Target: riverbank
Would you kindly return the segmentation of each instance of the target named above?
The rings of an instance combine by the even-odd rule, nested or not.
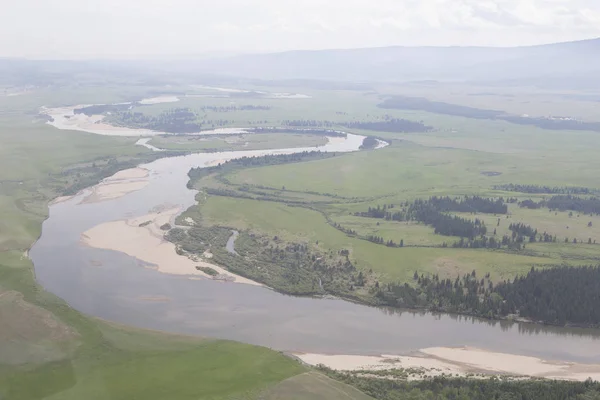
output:
[[[409,379],[420,379],[441,376],[469,377],[474,375],[483,376],[501,375],[522,378],[538,378],[573,381],[600,380],[600,364],[588,364],[551,361],[533,357],[493,352],[470,347],[450,348],[448,346],[422,349],[409,356],[382,355],[378,356],[334,355],[297,353],[293,355],[307,364],[314,366],[321,365],[337,371],[355,372],[366,375],[373,372],[395,370],[410,370]]]
[[[104,223],[94,227],[83,233],[81,237],[81,243],[90,247],[121,252],[138,259],[160,272],[173,275],[180,275],[194,277],[200,277],[236,283],[263,286],[262,284],[232,273],[223,268],[199,259],[191,259],[184,255],[179,255],[174,244],[164,239],[165,230],[161,229],[165,224],[173,224],[175,217],[180,213],[180,208],[166,205],[157,208],[154,212],[135,218]],[[198,269],[203,267],[213,268],[219,275],[211,276]]]

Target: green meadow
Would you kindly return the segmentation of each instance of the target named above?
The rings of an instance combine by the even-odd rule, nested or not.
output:
[[[597,177],[600,164],[595,149],[600,148],[600,135],[592,132],[552,131],[495,121],[478,120],[411,111],[377,109],[383,94],[397,94],[405,89],[395,87],[377,87],[378,92],[307,90],[295,87],[268,89],[303,93],[313,97],[306,99],[235,98],[235,104],[267,106],[270,110],[222,112],[205,111],[204,119],[225,119],[223,126],[280,126],[287,120],[329,121],[337,125],[354,121],[378,121],[388,117],[422,121],[434,129],[424,133],[398,133],[350,130],[355,133],[386,138],[392,144],[383,150],[358,152],[310,162],[235,170],[222,176],[214,173],[194,183],[199,191],[198,204],[184,213],[203,227],[227,227],[269,238],[277,237],[278,246],[301,242],[322,255],[344,254],[372,282],[412,282],[414,272],[452,278],[476,270],[479,276],[489,273],[496,282],[526,273],[532,266],[547,268],[561,264],[580,265],[598,264],[600,245],[586,244],[589,238],[600,241],[600,221],[597,217],[511,207],[498,226],[496,216],[459,214],[465,218],[480,218],[499,235],[507,234],[509,222],[521,222],[564,239],[556,243],[527,243],[524,251],[448,248],[441,246],[460,238],[437,236],[428,225],[358,217],[353,214],[384,204],[397,204],[433,196],[465,196],[541,198],[524,194],[494,190],[492,186],[511,183],[600,188]],[[310,370],[285,355],[263,348],[214,339],[181,337],[117,326],[81,314],[36,284],[27,251],[39,236],[51,199],[89,186],[119,170],[163,156],[133,144],[138,139],[110,137],[53,129],[37,117],[39,107],[129,101],[151,96],[161,89],[127,85],[86,88],[38,89],[22,96],[0,97],[0,319],[0,398],[13,399],[320,399],[367,399],[363,393]],[[170,150],[186,151],[237,150],[321,145],[325,139],[307,134],[268,134],[227,138],[155,137],[150,143]],[[207,107],[227,107],[233,100],[228,98],[182,97],[182,102],[139,107],[150,116],[177,107],[188,107],[199,113]],[[401,248],[387,247],[364,239],[371,234],[405,245]],[[208,195],[209,189],[228,189],[236,196]],[[473,101],[463,87],[459,102],[468,106]],[[560,103],[560,97],[545,93],[544,97]],[[501,96],[489,100],[491,106],[501,103]],[[564,243],[565,236],[585,243]],[[356,231],[350,236],[335,226]],[[194,90],[192,94],[212,93],[206,90]],[[449,102],[448,94],[437,98]],[[505,109],[516,110],[513,103]]]

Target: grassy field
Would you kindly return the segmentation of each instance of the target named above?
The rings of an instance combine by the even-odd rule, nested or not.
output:
[[[346,249],[357,266],[364,270],[372,270],[384,281],[411,281],[414,271],[437,273],[442,277],[453,278],[458,274],[470,273],[475,268],[481,276],[490,273],[494,280],[508,279],[517,274],[525,273],[534,265],[558,264],[562,262],[560,258],[539,257],[495,251],[463,249],[406,247],[402,248],[391,248],[348,236],[328,224],[324,216],[318,212],[299,207],[291,207],[284,204],[219,197],[210,197],[200,210],[203,224],[212,225],[228,226],[263,234],[275,235],[287,241],[305,243],[315,246],[324,252],[331,250],[335,252]],[[406,235],[405,243],[410,244],[413,239]],[[395,236],[398,241],[403,237]]]
[[[289,165],[272,168],[249,169],[237,172],[229,177],[232,183],[242,183],[279,188],[283,186],[290,190],[328,192],[348,196],[398,195],[407,198],[425,193],[438,194],[460,194],[489,193],[493,185],[518,182],[555,186],[575,186],[596,187],[598,183],[594,172],[600,163],[589,149],[568,160],[560,160],[551,155],[545,156],[537,153],[501,154],[470,150],[434,147],[407,142],[394,142],[393,146],[374,152],[364,152],[349,154],[343,157],[312,162],[302,166]],[[489,176],[488,172],[499,173],[495,176]]]
[[[322,251],[348,249],[359,267],[376,272],[383,281],[410,281],[415,270],[450,277],[475,269],[480,273],[490,273],[494,280],[507,279],[526,272],[533,266],[545,267],[567,263],[576,265],[597,263],[600,258],[600,246],[532,244],[523,252],[441,248],[444,243],[451,244],[461,238],[435,235],[432,228],[420,224],[391,222],[352,216],[356,212],[366,211],[369,206],[396,204],[432,196],[453,196],[472,195],[526,199],[533,196],[494,190],[492,186],[508,183],[536,184],[541,185],[599,187],[595,172],[600,164],[592,149],[600,144],[600,136],[590,132],[559,132],[519,126],[497,121],[486,121],[416,112],[396,112],[394,116],[422,120],[436,128],[432,132],[409,134],[376,133],[393,140],[393,145],[382,150],[349,154],[338,157],[298,164],[251,168],[234,171],[224,176],[232,185],[269,188],[282,195],[291,191],[296,193],[316,192],[363,200],[353,203],[332,198],[329,204],[314,205],[320,212],[277,204],[209,196],[200,210],[203,223],[225,225],[269,235],[274,234],[292,242],[318,243]],[[529,210],[510,205],[509,218],[501,221],[497,234],[500,238],[506,233],[511,222],[522,222],[561,238],[575,238],[579,241],[598,240],[599,217],[569,216],[567,212],[549,213],[547,209]],[[404,241],[405,248],[389,248],[349,236],[333,227],[332,222],[354,231],[361,237],[376,235],[395,242]],[[496,228],[497,216],[479,214],[461,216],[482,219],[491,231]],[[364,107],[378,116],[380,109]],[[360,113],[354,108],[349,108],[356,116]],[[367,96],[365,104],[373,100]]]
[[[166,136],[156,137],[151,140],[150,144],[162,149],[172,150],[193,151],[230,151],[272,149],[303,147],[314,147],[323,145],[327,143],[327,138],[315,135],[301,134],[246,134],[242,135],[232,135],[225,137],[206,137],[208,138],[193,136]]]
[[[38,286],[34,280],[33,266],[25,252],[40,235],[42,222],[47,217],[49,201],[74,184],[92,184],[91,179],[99,179],[112,172],[107,160],[120,164],[146,161],[151,154],[145,148],[134,146],[135,138],[112,138],[78,132],[59,131],[35,120],[36,111],[40,105],[52,105],[121,101],[142,93],[122,91],[117,95],[112,90],[82,91],[68,89],[0,99],[0,192],[0,398],[9,400],[60,399],[243,399],[257,398],[273,388],[267,398],[288,398],[291,390],[298,399],[312,399],[315,387],[289,384],[277,387],[278,383],[307,371],[299,363],[279,353],[263,348],[225,341],[181,337],[115,326],[80,314]],[[80,170],[96,163],[97,174],[81,175]],[[355,395],[343,397],[361,399],[366,397]],[[336,383],[337,388],[348,388],[342,384]],[[329,384],[322,390],[331,390]]]
[[[345,400],[351,399],[360,400],[373,399],[353,387],[341,383],[318,373],[310,372],[295,376],[280,383],[260,397],[261,400]]]
[[[398,92],[385,87],[380,94],[345,91],[287,90],[313,95],[311,99],[235,99],[236,104],[268,105],[269,111],[207,112],[206,119],[227,118],[226,126],[278,126],[285,118],[338,121],[380,120],[386,116],[424,121],[435,129],[422,134],[374,132],[393,141],[393,145],[383,150],[361,152],[313,162],[240,170],[226,176],[233,185],[262,185],[264,194],[281,196],[277,202],[199,194],[200,205],[185,212],[204,226],[227,226],[296,243],[305,243],[326,255],[346,250],[355,266],[382,281],[411,282],[414,270],[450,278],[476,269],[480,275],[489,273],[494,280],[509,279],[535,266],[546,267],[567,262],[574,265],[598,263],[600,246],[581,244],[528,244],[525,252],[439,248],[445,240],[426,226],[355,217],[351,214],[384,203],[398,203],[435,195],[513,196],[517,194],[491,190],[494,184],[515,183],[557,186],[573,185],[597,188],[599,135],[588,132],[557,132],[493,122],[415,112],[377,109],[381,94]],[[53,129],[37,120],[38,107],[128,101],[152,96],[144,86],[40,90],[24,95],[0,99],[0,320],[4,329],[0,329],[0,399],[157,399],[336,398],[367,399],[362,393],[307,370],[296,362],[272,350],[224,341],[195,339],[127,329],[85,317],[36,285],[26,251],[39,236],[49,201],[66,190],[87,186],[111,171],[109,161],[123,167],[157,156],[134,144],[137,139],[105,137]],[[551,214],[546,210],[526,210],[511,206],[509,221],[525,222],[540,230],[579,240],[600,239],[598,217],[570,216],[566,213]],[[152,144],[175,150],[233,149],[248,142],[246,149],[315,145],[317,138],[291,134],[281,138],[267,134],[237,141],[154,138]],[[233,99],[189,98],[180,102],[144,107],[145,112],[157,114],[173,107],[229,106]],[[350,236],[333,227],[332,222],[357,231],[361,235],[378,235],[406,243],[404,248],[390,248]],[[210,176],[201,185],[240,189]],[[290,208],[285,201],[312,203]],[[498,235],[506,232],[508,222],[502,221]],[[97,173],[81,173],[95,163]],[[492,227],[496,219],[485,215],[486,224]]]

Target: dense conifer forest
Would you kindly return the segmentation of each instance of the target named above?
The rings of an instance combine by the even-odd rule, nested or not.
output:
[[[488,276],[478,277],[475,271],[455,279],[441,279],[436,275],[430,277],[415,273],[414,278],[416,285],[402,284],[382,284],[375,295],[385,303],[396,307],[427,308],[438,311],[462,313],[489,318],[503,318],[511,316],[555,325],[600,326],[600,267],[594,267],[563,267],[541,270],[532,269],[526,276],[517,277],[512,281],[505,281],[495,285]]]

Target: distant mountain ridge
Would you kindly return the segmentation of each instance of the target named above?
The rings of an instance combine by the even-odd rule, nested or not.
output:
[[[600,38],[580,41],[523,47],[501,48],[481,47],[387,47],[340,50],[297,51],[255,55],[247,55],[204,61],[196,65],[200,72],[213,72],[240,77],[263,79],[312,79],[358,81],[460,80],[484,80],[488,81],[534,79],[563,79],[573,77],[600,76]]]
[[[39,61],[19,59],[0,59],[0,84],[32,84],[44,85],[84,80],[101,82],[108,77],[118,80],[151,82],[157,84],[168,84],[182,80],[234,82],[242,80],[278,81],[290,83],[318,85],[325,84],[331,87],[351,81],[353,86],[376,82],[439,81],[454,81],[509,85],[528,85],[566,89],[600,89],[600,38],[580,41],[523,47],[387,47],[354,49],[289,51],[277,53],[227,56],[222,55],[206,58],[129,60],[124,61],[106,60],[64,61],[59,60]]]

